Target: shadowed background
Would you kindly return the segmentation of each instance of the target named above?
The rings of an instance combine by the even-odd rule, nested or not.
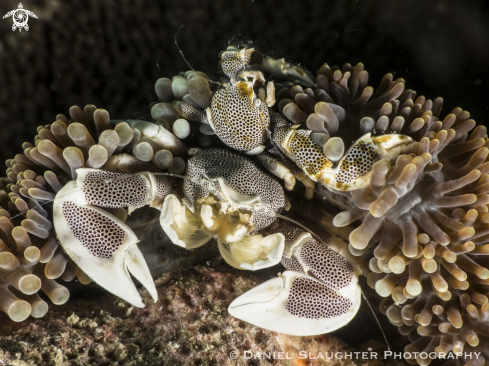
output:
[[[0,158],[2,162],[20,152],[22,142],[34,139],[37,125],[52,123],[58,113],[67,113],[69,106],[91,104],[106,108],[114,118],[129,118],[136,112],[149,113],[149,103],[155,99],[154,82],[161,76],[171,76],[188,68],[175,47],[174,36],[181,24],[185,25],[179,35],[179,44],[193,68],[212,74],[217,69],[218,55],[232,39],[239,42],[253,42],[256,47],[275,56],[299,63],[315,73],[322,63],[337,64],[363,62],[370,75],[371,85],[375,87],[384,73],[391,72],[407,80],[407,86],[432,99],[440,95],[446,100],[442,116],[458,105],[470,111],[478,123],[489,121],[489,104],[486,97],[489,91],[489,10],[483,1],[385,1],[361,0],[318,1],[246,0],[240,1],[218,0],[123,0],[119,1],[85,0],[30,0],[23,3],[24,7],[38,15],[39,19],[29,18],[30,31],[12,31],[12,18],[0,19]],[[1,15],[18,7],[18,0],[4,0],[0,5]]]
[[[58,113],[67,113],[70,106],[90,104],[107,109],[112,118],[131,118],[135,112],[149,113],[149,104],[156,99],[154,84],[159,77],[169,77],[188,68],[174,45],[175,33],[181,25],[186,25],[179,34],[179,45],[191,65],[215,78],[219,54],[231,41],[249,44],[276,57],[285,57],[287,61],[299,63],[314,73],[326,61],[329,65],[363,62],[370,75],[370,85],[375,87],[387,71],[405,79],[407,87],[430,99],[441,95],[445,101],[442,117],[458,106],[468,110],[477,122],[487,125],[489,118],[489,46],[489,7],[482,1],[413,0],[409,1],[347,0],[332,1],[274,0],[253,1],[205,0],[152,0],[128,1],[77,0],[65,1],[30,0],[23,2],[24,8],[33,11],[40,19],[29,19],[29,32],[12,31],[12,18],[0,19],[0,158],[2,162],[20,152],[22,142],[33,140],[38,125],[52,123]],[[352,331],[364,341],[366,337],[379,337],[375,321],[362,322],[362,318],[370,316],[368,309],[354,320],[355,325],[344,330],[352,342]],[[18,7],[18,0],[3,0],[0,5],[0,16]]]

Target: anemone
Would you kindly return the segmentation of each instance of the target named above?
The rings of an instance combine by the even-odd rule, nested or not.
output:
[[[372,163],[369,186],[348,192],[320,187],[321,194],[325,193],[341,210],[333,220],[333,225],[340,227],[352,224],[357,226],[349,236],[351,254],[369,259],[368,285],[384,298],[380,309],[412,343],[405,348],[410,352],[483,352],[483,356],[469,364],[483,364],[487,355],[489,274],[486,245],[489,238],[487,228],[489,164],[487,160],[489,144],[485,127],[476,125],[467,111],[457,108],[440,120],[442,98],[432,101],[405,88],[403,79],[393,80],[392,74],[385,75],[375,94],[368,84],[368,75],[361,63],[353,67],[347,64],[341,69],[324,65],[317,72],[317,88],[309,89],[302,86],[289,84],[278,91],[279,109],[291,121],[299,123],[320,136],[325,155],[335,162],[344,157],[349,142],[367,133],[382,137],[395,132],[412,137],[415,142],[405,154],[400,154],[394,161],[380,160]],[[354,153],[348,168],[352,174],[361,174],[366,153],[359,151]],[[419,357],[409,363],[425,365],[430,362]]]
[[[83,111],[77,106],[70,108],[70,119],[61,113],[55,122],[46,126],[39,126],[34,145],[27,142],[23,144],[24,152],[6,161],[8,178],[2,178],[0,194],[2,208],[0,220],[0,264],[2,269],[1,282],[1,310],[15,321],[25,320],[28,316],[43,317],[48,310],[48,304],[36,293],[41,289],[55,305],[64,304],[69,298],[69,290],[55,280],[71,281],[76,278],[84,285],[92,281],[74,262],[59,244],[60,231],[56,231],[53,222],[52,201],[68,182],[77,179],[77,169],[84,168],[118,170],[133,173],[143,171],[162,172],[157,166],[164,164],[171,167],[177,158],[186,154],[183,143],[169,132],[154,125],[156,129],[148,130],[142,121],[130,121],[111,126],[108,112],[88,104]],[[123,184],[111,199],[104,195],[94,195],[95,204],[102,204],[106,201],[111,201],[105,210],[123,222],[127,219],[128,212],[117,202],[116,195],[123,197],[125,188]],[[95,239],[93,251],[102,250],[101,256],[109,256],[113,253]],[[160,194],[164,194],[164,185],[160,185]],[[167,177],[158,177],[159,183]],[[152,156],[149,161],[143,157]],[[141,127],[135,129],[130,124]],[[184,169],[180,165],[178,173]]]
[[[340,166],[337,176],[347,183],[358,177],[368,175],[368,185],[353,190],[343,184],[333,187],[316,184],[316,198],[334,205],[339,210],[332,222],[337,227],[352,226],[349,243],[350,252],[369,261],[369,271],[364,271],[368,283],[383,299],[380,309],[411,343],[405,351],[437,353],[483,351],[483,356],[472,364],[483,364],[487,354],[488,320],[489,264],[487,260],[489,184],[488,141],[485,127],[476,125],[467,111],[457,108],[441,119],[442,98],[428,99],[405,87],[405,81],[386,74],[375,92],[368,84],[368,74],[363,65],[336,67],[322,65],[314,76],[282,60],[275,60],[265,55],[254,56],[248,68],[264,71],[275,84],[277,105],[272,109],[307,132],[334,168]],[[357,143],[367,133],[381,141],[395,134],[407,136],[414,142],[386,160]],[[284,256],[283,263],[288,269],[298,270],[297,264]],[[180,114],[201,123],[207,123],[203,118],[193,118],[180,107]],[[419,358],[409,363],[426,364],[430,362]]]

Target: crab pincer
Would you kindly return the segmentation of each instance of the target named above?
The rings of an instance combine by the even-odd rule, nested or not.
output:
[[[235,317],[271,331],[298,336],[324,334],[335,330],[347,324],[355,315],[359,308],[361,300],[361,290],[357,280],[361,270],[354,267],[350,262],[335,251],[317,240],[297,226],[286,223],[281,231],[286,233],[286,245],[282,259],[282,264],[288,269],[278,277],[265,282],[242,295],[233,301],[228,308],[228,312]],[[333,237],[333,242],[341,239]]]
[[[138,239],[131,229],[115,216],[97,206],[110,208],[129,207],[129,211],[150,203],[155,199],[156,181],[150,173],[135,174],[84,168],[77,170],[77,179],[68,183],[58,192],[54,201],[54,224],[59,242],[67,253],[84,272],[102,287],[135,306],[145,307],[130,275],[131,274],[142,283],[156,303],[158,297],[154,283],[148,267],[137,245]]]

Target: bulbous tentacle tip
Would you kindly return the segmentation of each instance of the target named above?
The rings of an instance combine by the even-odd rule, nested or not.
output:
[[[366,248],[368,244],[368,239],[363,235],[362,231],[358,228],[357,227],[350,235],[350,244],[356,249],[361,250]]]
[[[342,227],[348,225],[347,216],[347,214],[343,212],[341,212],[334,217],[333,221],[333,225],[336,227]]]

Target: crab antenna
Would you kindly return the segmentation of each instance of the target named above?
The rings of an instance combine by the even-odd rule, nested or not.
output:
[[[185,62],[190,68],[191,70],[195,72],[195,70],[189,63],[186,59],[183,53],[178,45],[177,38],[178,34],[183,27],[184,25],[182,24],[175,34],[175,44],[180,54]],[[221,85],[221,83],[214,81],[209,79],[208,82],[218,85]]]
[[[177,40],[177,38],[178,34],[183,27],[184,26],[183,23],[177,31],[175,35],[175,44],[179,52],[183,59],[190,68],[191,70],[195,72],[194,68],[192,67],[186,59],[183,53],[178,45]]]
[[[385,342],[387,347],[388,351],[390,351],[390,347],[385,334],[381,325],[374,311],[362,290],[361,289],[362,296],[366,302],[372,313],[381,331]]]

